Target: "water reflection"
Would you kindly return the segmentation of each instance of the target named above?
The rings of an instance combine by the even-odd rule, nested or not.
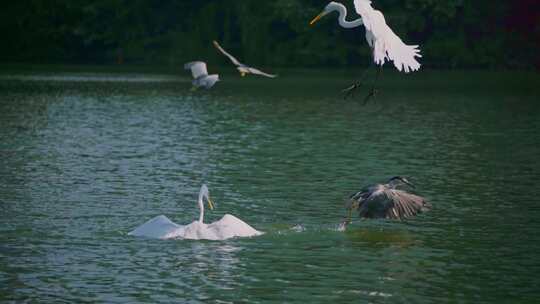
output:
[[[169,82],[180,82],[178,81],[191,82],[188,78],[184,77],[180,78],[180,77],[168,75],[152,75],[142,74],[120,75],[91,74],[89,73],[82,75],[80,73],[74,74],[44,74],[40,75],[32,74],[31,75],[25,74],[6,74],[0,75],[0,81],[7,81],[11,80],[22,81],[37,81],[60,82],[125,82],[136,83]]]
[[[337,99],[332,92],[340,89],[340,81],[317,78],[269,82],[234,80],[209,92],[186,93],[190,83],[171,79],[132,79],[133,75],[71,75],[42,79],[37,75],[29,79],[0,78],[0,221],[0,298],[16,301],[119,302],[306,302],[358,301],[383,302],[493,302],[502,298],[521,303],[535,295],[538,243],[538,187],[539,123],[537,98],[521,90],[468,91],[470,87],[441,85],[435,91],[396,84],[373,104]],[[358,221],[344,233],[335,230],[343,214],[343,197],[363,186],[397,174],[412,176],[421,194],[433,203],[433,210],[407,222]],[[267,233],[261,237],[220,242],[140,240],[125,235],[143,220],[163,213],[180,224],[197,218],[196,198],[201,182],[207,182],[218,205],[216,210],[206,213],[208,223],[230,212]]]
[[[365,228],[349,227],[345,233],[348,240],[350,240],[353,244],[357,244],[362,247],[366,246],[373,247],[379,247],[390,246],[402,248],[417,245],[418,240],[414,238],[414,233],[405,230],[393,229],[377,229],[373,227]]]

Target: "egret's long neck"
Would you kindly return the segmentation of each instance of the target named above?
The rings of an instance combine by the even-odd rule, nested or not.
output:
[[[338,18],[339,25],[345,28],[354,28],[363,25],[362,19],[360,18],[357,19],[352,21],[348,21],[345,19],[347,14],[347,9],[344,5],[340,4],[339,4],[335,10],[337,10],[339,15]]]
[[[204,207],[203,200],[203,196],[200,194],[199,196],[198,203],[200,211],[199,222],[202,223],[203,223],[204,213]]]

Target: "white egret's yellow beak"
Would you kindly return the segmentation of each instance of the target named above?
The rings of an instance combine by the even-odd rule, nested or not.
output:
[[[207,198],[208,204],[210,209],[213,210],[214,208],[214,204],[210,197]]]
[[[322,18],[322,17],[326,15],[326,14],[327,13],[323,12],[318,15],[312,20],[311,20],[309,24],[312,25]]]

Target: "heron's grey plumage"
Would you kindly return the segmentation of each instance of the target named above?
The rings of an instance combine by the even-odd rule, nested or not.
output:
[[[377,184],[369,186],[350,196],[347,208],[352,209],[357,209],[360,217],[371,218],[402,219],[413,216],[430,209],[431,205],[422,197],[397,188],[402,185],[399,181],[409,184],[406,179],[399,177],[394,177],[385,184]]]

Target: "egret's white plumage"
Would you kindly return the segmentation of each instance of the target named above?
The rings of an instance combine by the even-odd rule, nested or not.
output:
[[[227,214],[223,216],[220,220],[210,224],[203,223],[204,213],[204,208],[203,199],[206,199],[211,209],[213,209],[213,204],[209,196],[208,188],[204,185],[202,185],[199,195],[198,203],[200,211],[199,220],[193,222],[187,225],[179,225],[173,222],[163,215],[158,216],[150,220],[128,233],[128,235],[152,238],[165,239],[175,238],[199,240],[203,239],[208,240],[223,240],[234,237],[248,237],[261,235],[263,233],[256,230],[235,216]]]
[[[169,238],[184,227],[173,222],[163,215],[160,215],[155,217],[128,233],[128,235],[143,237],[162,239],[166,239]]]
[[[245,76],[247,74],[254,74],[263,76],[271,78],[273,78],[277,77],[277,75],[265,73],[260,70],[246,65],[240,62],[233,56],[222,48],[217,41],[213,41],[214,46],[223,54],[236,66],[238,71],[240,72],[241,76]]]
[[[333,11],[337,11],[339,15],[338,20],[341,27],[348,28],[352,28],[364,25],[366,32],[366,39],[372,50],[373,59],[375,63],[382,66],[387,61],[392,61],[397,69],[406,73],[413,71],[417,71],[421,66],[415,57],[422,57],[417,45],[407,45],[398,37],[386,23],[384,16],[381,12],[372,8],[370,0],[354,0],[354,4],[356,11],[362,18],[352,21],[346,21],[347,10],[345,6],[336,2],[330,2],[325,8],[322,13],[315,17],[310,23],[311,24]]]
[[[189,62],[184,65],[184,70],[191,70],[192,75],[194,79],[192,82],[193,88],[203,87],[207,89],[214,87],[215,83],[219,81],[219,75],[217,74],[208,75],[206,63],[201,61],[195,61],[193,62]]]

